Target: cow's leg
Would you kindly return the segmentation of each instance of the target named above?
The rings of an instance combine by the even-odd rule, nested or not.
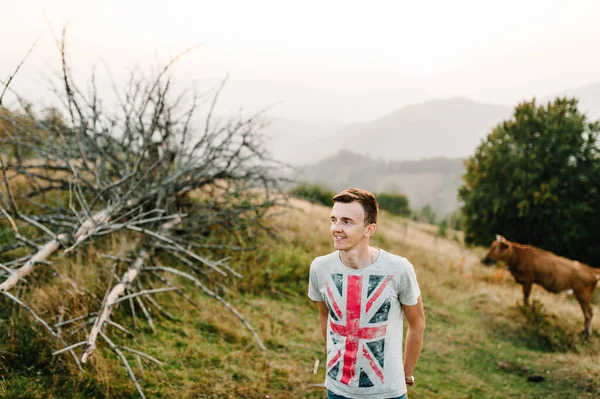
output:
[[[593,314],[593,312],[591,304],[591,300],[593,291],[589,292],[586,288],[575,292],[576,297],[580,305],[584,315],[584,328],[581,333],[587,338],[591,335],[591,321]]]
[[[529,306],[529,298],[531,291],[532,287],[532,283],[530,282],[524,282],[526,283],[522,283],[523,288],[524,300],[524,304],[525,306]]]

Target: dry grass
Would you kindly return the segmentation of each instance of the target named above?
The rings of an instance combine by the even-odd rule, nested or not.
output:
[[[423,355],[416,371],[420,381],[411,392],[411,399],[452,397],[497,398],[508,396],[521,398],[562,397],[568,392],[578,397],[591,398],[600,387],[600,311],[597,304],[593,327],[596,333],[589,343],[579,340],[576,334],[582,327],[583,318],[578,303],[566,294],[552,295],[535,286],[532,297],[544,307],[532,316],[544,319],[543,332],[526,329],[531,320],[525,317],[520,306],[522,299],[521,289],[504,269],[483,267],[479,261],[486,249],[466,249],[456,240],[438,237],[434,227],[383,214],[373,244],[406,257],[414,264],[421,285],[428,322]],[[152,335],[144,322],[136,339],[127,338],[113,329],[108,329],[118,342],[146,351],[167,363],[163,368],[146,364],[143,373],[143,386],[149,397],[180,398],[323,398],[323,390],[317,386],[324,380],[324,345],[320,336],[316,307],[304,296],[310,258],[332,251],[328,208],[292,198],[287,206],[269,211],[269,223],[280,230],[284,241],[280,243],[266,243],[254,254],[236,254],[232,266],[247,276],[242,282],[232,282],[227,298],[252,322],[270,351],[262,353],[236,318],[217,303],[193,290],[188,291],[199,306],[193,307],[175,293],[162,294],[157,298],[181,319],[172,323],[157,314],[157,331]],[[57,306],[66,306],[71,317],[97,306],[89,295],[78,295],[71,285],[46,272],[34,278],[55,279],[54,287],[28,295],[26,299],[49,319],[56,318]],[[89,246],[76,257],[57,261],[55,266],[79,285],[101,280],[106,264],[97,254],[109,248],[129,249],[129,236]],[[135,397],[135,391],[109,350],[102,348],[93,357],[90,373],[106,397]],[[541,372],[550,380],[544,386],[526,383],[526,373]],[[114,317],[127,326],[133,328],[127,309],[121,309]],[[550,347],[540,347],[537,339],[550,339]],[[321,364],[316,375],[311,372],[317,358]],[[106,287],[98,286],[96,292],[101,296]],[[499,363],[509,365],[500,370]],[[0,394],[3,383],[0,377]]]
[[[508,325],[513,335],[529,322],[520,313],[523,297],[520,285],[516,284],[511,274],[504,267],[487,268],[480,263],[486,248],[465,249],[461,242],[454,239],[444,238],[437,236],[437,227],[391,216],[383,213],[373,243],[389,251],[403,255],[413,263],[418,274],[426,306],[428,302],[444,304],[444,308],[438,316],[452,319],[452,313],[447,310],[457,307],[467,307],[482,314],[485,321],[497,326]],[[592,325],[595,335],[588,344],[576,335],[583,328],[583,316],[579,305],[572,295],[548,293],[538,286],[534,286],[531,299],[542,303],[544,316],[548,320],[550,327],[562,333],[570,350],[565,353],[539,354],[539,361],[549,367],[557,362],[558,367],[553,373],[572,376],[578,380],[600,381],[600,311],[597,304]],[[299,200],[291,202],[295,208],[279,222],[289,231],[289,235],[313,245],[316,255],[331,251],[329,239],[329,208]],[[457,335],[466,335],[475,342],[480,340],[482,334],[487,334],[484,329],[474,329],[468,325],[464,330],[458,329]],[[436,345],[437,341],[429,339],[427,345]],[[297,234],[302,234],[300,239]]]

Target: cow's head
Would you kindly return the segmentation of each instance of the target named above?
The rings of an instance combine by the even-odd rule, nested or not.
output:
[[[484,265],[490,266],[495,264],[499,261],[508,262],[512,255],[512,245],[510,241],[506,240],[503,236],[497,235],[495,240],[492,244],[488,252],[485,256],[481,261]]]

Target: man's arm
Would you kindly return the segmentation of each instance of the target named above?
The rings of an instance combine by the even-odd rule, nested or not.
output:
[[[408,323],[404,357],[404,370],[408,385],[413,385],[408,381],[414,375],[415,368],[421,352],[425,327],[425,316],[421,297],[419,296],[416,304],[412,306],[402,305],[403,311]]]
[[[316,301],[319,311],[319,315],[320,325],[323,337],[326,342],[327,327],[328,317],[329,311],[324,301]]]

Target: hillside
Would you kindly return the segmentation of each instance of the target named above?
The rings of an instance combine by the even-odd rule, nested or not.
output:
[[[308,165],[300,169],[299,180],[314,183],[323,183],[337,191],[350,187],[360,187],[375,192],[393,192],[405,194],[409,199],[411,207],[417,210],[428,204],[432,206],[437,215],[444,216],[458,208],[457,189],[462,184],[461,177],[465,173],[464,159],[438,157],[416,161],[385,161],[342,150],[336,154],[313,164]]]
[[[595,301],[594,335],[588,344],[576,336],[581,327],[582,317],[576,301],[565,294],[551,295],[534,286],[531,300],[538,306],[536,312],[527,313],[519,306],[522,296],[520,288],[502,268],[484,268],[479,262],[484,250],[465,250],[456,240],[436,237],[435,228],[383,214],[373,244],[407,257],[414,265],[421,285],[427,318],[427,326],[422,356],[417,367],[415,386],[410,391],[410,399],[467,398],[596,398],[600,393],[600,339],[599,294]],[[173,293],[160,293],[168,311],[178,315],[180,320],[170,320],[157,312],[155,334],[145,324],[140,326],[145,332],[134,342],[114,328],[108,331],[118,344],[141,349],[165,363],[161,366],[144,361],[142,369],[132,358],[131,364],[149,398],[244,398],[253,399],[324,398],[324,346],[318,327],[318,314],[315,306],[306,298],[308,268],[312,257],[332,251],[329,236],[329,208],[292,199],[290,207],[272,211],[272,224],[280,229],[281,241],[275,242],[262,237],[257,251],[233,254],[231,265],[246,277],[230,283],[223,292],[257,330],[269,350],[263,353],[237,318],[215,301],[192,290],[188,291],[195,306]],[[0,398],[138,398],[133,385],[106,347],[102,345],[83,375],[72,374],[52,357],[48,344],[55,350],[55,344],[45,339],[39,328],[22,312],[17,318],[13,313],[9,339],[0,340]],[[32,297],[24,295],[31,307],[66,295],[57,290]],[[0,336],[8,337],[7,313],[15,312],[0,299]],[[78,266],[75,259],[56,261],[57,271]],[[98,254],[90,250],[86,264],[97,265]],[[526,381],[530,375],[543,375],[545,382],[533,383]],[[120,322],[130,327],[131,322],[125,313]],[[58,278],[48,273],[46,279]],[[82,272],[75,278],[85,278]]]
[[[596,120],[600,120],[600,82],[596,82],[591,84],[575,88],[565,90],[556,94],[553,98],[545,98],[544,101],[549,101],[557,96],[565,96],[579,98],[579,107],[583,112],[587,114],[590,119]]]

